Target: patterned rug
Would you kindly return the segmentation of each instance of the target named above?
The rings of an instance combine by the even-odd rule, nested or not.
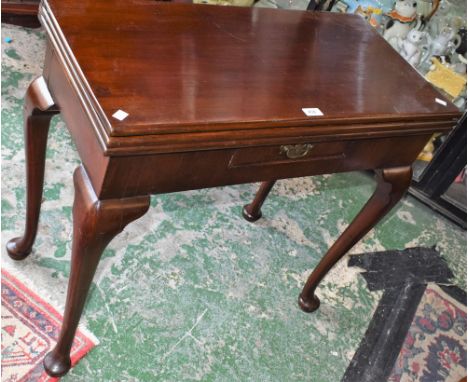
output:
[[[467,312],[466,307],[447,294],[435,284],[429,284],[421,300],[390,377],[387,381],[396,382],[419,381],[424,382],[457,382],[467,375],[466,365],[467,361]]]
[[[49,377],[45,372],[42,365],[43,358],[54,346],[58,337],[62,316],[51,306],[25,286],[21,282],[3,269],[1,275],[1,313],[2,323],[1,356],[2,382],[36,382],[55,381],[59,379]],[[98,343],[95,338],[83,328],[79,328],[72,349],[71,356],[73,366]]]

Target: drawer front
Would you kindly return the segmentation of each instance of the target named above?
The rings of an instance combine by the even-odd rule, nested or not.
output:
[[[288,164],[298,162],[329,160],[337,160],[345,158],[346,147],[347,143],[343,142],[311,143],[276,145],[272,146],[248,148],[238,149],[232,156],[229,165],[230,168],[259,166],[270,165]]]
[[[112,157],[106,172],[105,182],[100,196],[110,198],[155,193],[163,193],[269,180],[360,170],[376,169],[408,165],[412,163],[431,136],[429,135],[403,137],[320,142],[308,141],[299,145],[286,142],[280,145],[276,145],[219,150],[211,150],[179,153],[146,155],[122,157]]]

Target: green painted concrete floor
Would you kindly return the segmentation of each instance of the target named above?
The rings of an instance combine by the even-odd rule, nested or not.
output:
[[[246,223],[241,216],[241,206],[251,200],[258,185],[244,185],[154,196],[149,213],[131,225],[109,245],[101,261],[82,320],[102,342],[65,377],[62,381],[339,381],[363,336],[380,295],[368,291],[358,269],[346,267],[346,257],[325,279],[318,292],[323,304],[318,312],[308,315],[298,309],[296,299],[307,276],[330,245],[369,197],[373,189],[373,180],[362,172],[279,181],[263,208],[264,218],[256,224]],[[5,255],[4,242],[22,231],[25,211],[24,162],[22,120],[22,98],[30,80],[40,73],[44,54],[44,32],[2,25],[3,37],[11,37],[13,41],[2,45],[2,264],[20,274],[58,306],[63,307],[68,273],[71,233],[72,173],[79,160],[64,124],[59,118],[54,119],[48,148],[45,193],[39,233],[33,254],[23,262],[14,263]],[[466,290],[466,233],[408,196],[360,243],[353,249],[352,253],[417,246],[437,246],[455,273],[454,283]]]

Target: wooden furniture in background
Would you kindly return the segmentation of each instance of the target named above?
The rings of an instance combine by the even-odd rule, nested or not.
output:
[[[260,181],[264,182],[255,200],[243,213],[250,221],[260,217],[260,207],[276,179],[358,170],[377,170],[377,189],[355,219],[328,252],[309,278],[300,297],[300,308],[309,312],[317,309],[319,302],[313,293],[320,281],[337,261],[398,202],[410,183],[412,163],[433,133],[450,129],[459,117],[459,111],[450,103],[445,107],[434,101],[440,95],[421,77],[359,16],[295,11],[158,3],[151,1],[43,0],[38,15],[47,33],[48,43],[43,74],[30,85],[25,100],[25,124],[27,167],[27,213],[25,234],[7,243],[8,252],[13,259],[24,259],[31,251],[37,229],[42,192],[48,120],[60,110],[83,162],[75,171],[74,227],[69,286],[61,334],[55,349],[45,357],[44,365],[49,375],[60,376],[70,369],[70,348],[91,282],[102,252],[109,241],[129,223],[146,212],[152,194]],[[302,108],[319,108],[324,115],[307,116]],[[125,118],[114,118],[119,109],[128,113]]]
[[[40,23],[38,19],[38,11],[40,0],[27,0],[23,1],[19,0],[2,0],[1,5],[1,18],[3,23],[8,23],[28,27],[39,27]]]

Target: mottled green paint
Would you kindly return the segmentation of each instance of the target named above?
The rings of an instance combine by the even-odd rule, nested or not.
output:
[[[58,277],[58,274],[61,274],[66,277],[69,275],[70,268],[69,263],[69,261],[63,260],[57,260],[49,258],[43,258],[41,259],[40,259],[38,264],[41,266],[48,268],[55,271],[50,275],[53,277]]]
[[[8,95],[8,88],[18,86],[20,80],[24,78],[25,74],[19,71],[13,69],[15,68],[2,64],[2,96],[7,96],[5,97],[10,98]],[[2,108],[2,112],[4,111]],[[20,101],[19,99],[18,102]]]
[[[68,248],[65,242],[61,241],[57,242],[56,242],[55,246],[54,257],[59,258],[63,257],[66,255]]]
[[[241,216],[241,207],[251,200],[258,185],[246,185],[153,196],[150,210],[144,217],[128,226],[109,246],[104,253],[90,292],[83,319],[101,343],[61,381],[254,381],[304,381],[327,382],[340,380],[365,331],[381,293],[370,293],[356,269],[348,268],[345,259],[326,277],[318,291],[323,306],[316,313],[308,315],[297,309],[296,298],[307,276],[333,241],[371,195],[374,183],[371,177],[361,172],[279,181],[263,208],[264,218],[255,224],[246,223]],[[79,160],[63,121],[58,117],[53,120],[48,146],[44,201],[38,236],[33,254],[23,262],[14,263],[2,252],[3,265],[14,270],[63,306],[69,270],[73,192],[72,174]],[[22,120],[22,98],[30,79],[40,73],[40,64],[44,55],[44,33],[3,25],[3,34],[13,37],[13,42],[3,47],[2,82],[2,231],[3,243],[23,230],[25,209],[24,166]],[[356,253],[413,246],[437,246],[455,273],[454,283],[466,289],[466,233],[408,196],[384,221],[351,251]]]
[[[6,200],[2,200],[1,203],[1,207],[2,213],[7,213],[13,210],[13,206]]]
[[[61,184],[55,184],[46,189],[45,187],[44,192],[44,196],[46,199],[53,200],[59,199],[60,193],[61,189],[62,191],[63,185]]]
[[[4,53],[9,57],[12,58],[16,60],[21,60],[21,57],[17,54],[16,50],[12,48],[7,48],[9,49],[5,49]]]

